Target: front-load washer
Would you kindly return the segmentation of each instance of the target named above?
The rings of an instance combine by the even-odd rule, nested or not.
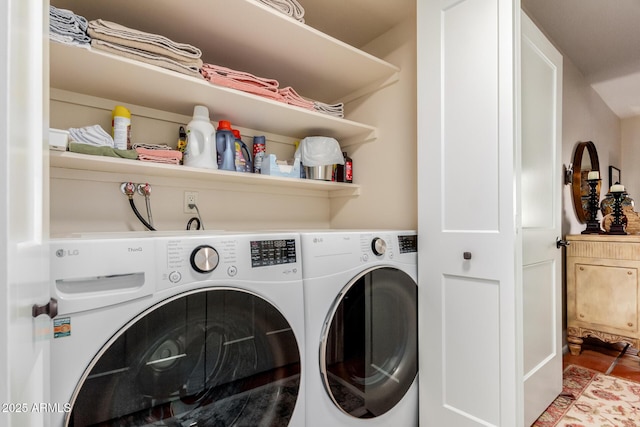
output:
[[[51,426],[304,426],[304,328],[303,295],[299,236],[293,233],[156,235],[147,232],[146,237],[59,239],[51,241],[52,294],[58,302],[58,314],[54,319],[54,336],[51,347],[51,398],[61,410],[52,414]]]
[[[332,231],[328,232],[301,232],[305,310],[307,427],[396,426],[409,427],[418,425],[417,279],[417,237],[415,231]]]

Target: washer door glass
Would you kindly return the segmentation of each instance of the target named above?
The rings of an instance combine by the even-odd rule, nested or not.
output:
[[[286,426],[291,418],[298,396],[300,385],[300,353],[293,330],[280,312],[268,302],[252,293],[226,288],[207,288],[176,296],[149,309],[133,320],[108,342],[95,359],[75,391],[68,424],[74,426],[157,426]]]
[[[344,412],[358,418],[372,418],[382,415],[394,407],[404,396],[416,378],[418,368],[417,355],[417,286],[414,280],[404,272],[393,268],[382,267],[363,272],[345,287],[333,307],[326,322],[320,353],[321,371],[325,387],[334,403]]]

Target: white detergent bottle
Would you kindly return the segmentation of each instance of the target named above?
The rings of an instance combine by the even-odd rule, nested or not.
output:
[[[194,107],[194,112],[192,120],[187,125],[187,143],[184,154],[183,164],[186,166],[211,169],[218,169],[215,142],[215,127],[210,123],[208,107],[199,105]]]

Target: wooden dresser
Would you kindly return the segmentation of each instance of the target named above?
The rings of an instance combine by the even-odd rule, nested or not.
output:
[[[626,342],[636,348],[640,348],[640,285],[638,281],[640,265],[640,235],[627,235],[621,236],[592,234],[566,236],[570,244],[566,249],[567,311],[567,338],[572,355],[580,354],[583,337],[595,337],[605,342]]]

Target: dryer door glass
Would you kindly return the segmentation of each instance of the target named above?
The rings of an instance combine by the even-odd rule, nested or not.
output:
[[[325,387],[334,403],[344,412],[358,418],[372,418],[382,415],[394,407],[404,396],[415,380],[417,373],[417,286],[414,280],[404,272],[393,268],[383,267],[364,272],[347,285],[334,305],[325,324],[321,349],[321,371]]]
[[[281,313],[271,304],[253,293],[227,288],[208,288],[176,296],[149,309],[133,320],[111,339],[94,359],[74,394],[68,425],[133,426],[153,425],[174,426],[286,426],[291,418],[298,396],[300,385],[300,353],[294,332]]]

